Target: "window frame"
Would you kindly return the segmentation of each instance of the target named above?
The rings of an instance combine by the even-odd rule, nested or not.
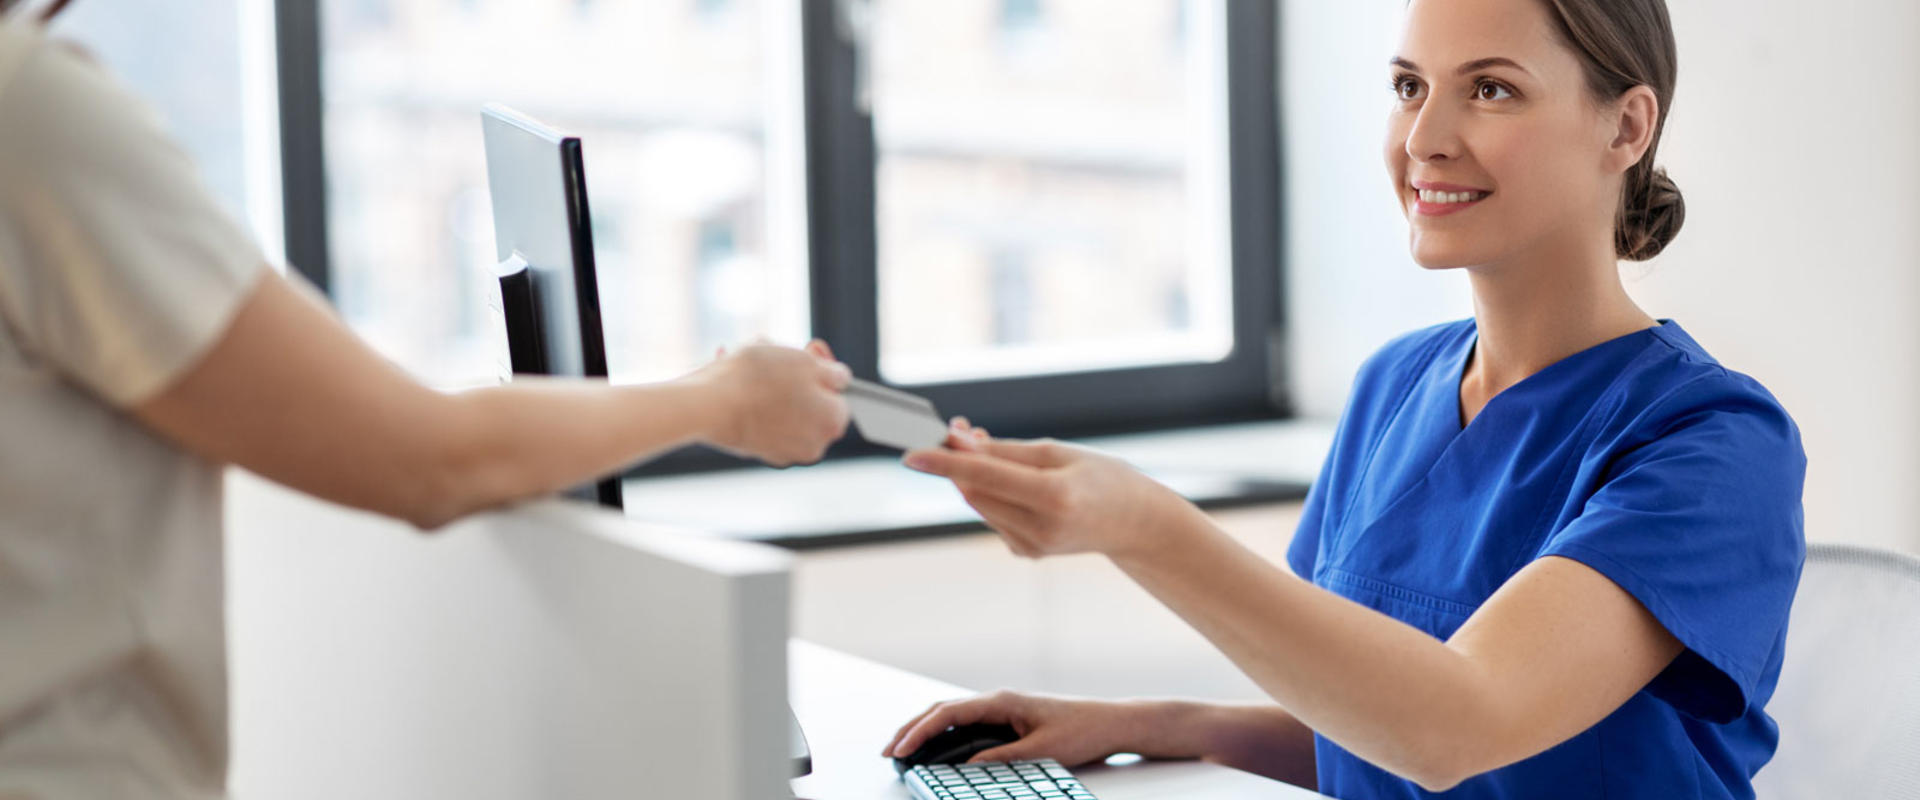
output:
[[[327,193],[324,144],[324,114],[321,73],[320,0],[274,0],[281,162],[282,209],[286,255],[289,268],[331,298],[330,254],[327,233]]]
[[[1160,365],[909,386],[947,414],[963,414],[1003,436],[1069,438],[1293,417],[1288,378],[1284,283],[1277,0],[1219,0],[1225,5],[1229,240],[1234,342],[1228,357],[1215,363]],[[876,148],[872,119],[860,101],[862,57],[846,0],[787,0],[800,3],[807,253],[812,328],[860,378],[879,379]],[[293,270],[330,295],[320,0],[275,0],[286,255]],[[664,455],[630,470],[635,475],[668,474],[745,466],[748,462],[701,446]],[[850,436],[830,449],[829,459],[890,452]]]

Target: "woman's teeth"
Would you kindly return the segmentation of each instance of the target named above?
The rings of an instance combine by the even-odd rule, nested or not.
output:
[[[1424,202],[1438,204],[1464,203],[1477,201],[1489,195],[1489,192],[1445,192],[1429,190],[1417,190],[1419,199]]]

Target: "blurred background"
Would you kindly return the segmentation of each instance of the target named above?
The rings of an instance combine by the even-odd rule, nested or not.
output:
[[[394,360],[439,387],[494,382],[500,322],[485,311],[494,252],[477,113],[483,102],[503,102],[583,137],[614,381],[658,380],[697,366],[718,346],[762,334],[793,344],[824,332],[862,373],[932,394],[964,391],[977,417],[1049,432],[1095,414],[1116,430],[1172,430],[1239,419],[1325,426],[1338,415],[1359,361],[1396,333],[1472,313],[1464,277],[1415,268],[1379,154],[1399,0],[877,0],[180,0],[166,4],[81,0],[61,23],[152,101],[203,166],[211,186],[275,254],[323,287],[352,326]],[[1660,155],[1689,205],[1685,231],[1655,262],[1626,266],[1629,288],[1651,313],[1679,320],[1720,360],[1769,386],[1800,423],[1810,463],[1805,500],[1808,538],[1920,551],[1920,193],[1920,96],[1897,85],[1920,68],[1920,6],[1906,0],[1678,0],[1670,4],[1680,47],[1680,82]],[[1250,696],[1251,686],[1164,610],[1090,561],[1018,562],[980,534],[805,552],[796,579],[796,630],[802,635],[963,684],[1097,693]],[[1298,506],[1283,502],[1222,513],[1229,528],[1272,557],[1284,550]],[[950,622],[953,646],[890,634],[932,613]],[[260,562],[262,545],[235,543],[237,572]],[[1318,459],[1275,449],[1252,459]]]
[[[511,103],[584,137],[606,306],[609,341],[616,381],[661,378],[699,364],[717,345],[764,333],[791,342],[810,331],[799,2],[792,0],[317,0],[330,295],[355,328],[398,362],[442,386],[492,381],[484,298],[493,250],[475,109],[486,100]],[[879,360],[888,379],[906,384],[1148,361],[1217,359],[1233,342],[1227,310],[1234,284],[1224,247],[1223,4],[1204,0],[976,0],[919,4],[897,0],[871,6],[864,84],[873,116]],[[1726,364],[1760,378],[1798,418],[1810,458],[1807,500],[1809,536],[1920,551],[1920,352],[1920,196],[1910,190],[1919,170],[1920,99],[1878,79],[1913,70],[1920,9],[1899,0],[1840,0],[1822,5],[1690,0],[1670,5],[1681,46],[1681,77],[1661,156],[1689,200],[1686,230],[1659,260],[1627,267],[1630,288],[1657,316],[1677,318]],[[1464,280],[1413,268],[1378,153],[1386,100],[1373,88],[1396,33],[1397,0],[1331,3],[1291,0],[1276,4],[1282,200],[1271,226],[1285,232],[1284,253],[1261,267],[1282,276],[1288,403],[1304,418],[1335,417],[1357,362],[1396,332],[1470,313]],[[83,1],[61,21],[160,109],[234,212],[250,221],[270,253],[283,246],[274,3],[267,0]]]

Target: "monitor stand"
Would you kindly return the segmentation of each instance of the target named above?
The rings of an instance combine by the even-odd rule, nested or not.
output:
[[[804,734],[797,720],[790,710],[791,744],[791,750],[793,777],[803,777],[812,773],[812,766],[810,750]]]

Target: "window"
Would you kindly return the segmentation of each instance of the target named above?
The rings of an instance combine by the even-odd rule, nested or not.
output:
[[[1219,4],[1176,0],[1055,0],[1043,15],[1038,1],[989,3],[883,4],[876,9],[872,64],[881,328],[880,374],[890,382],[913,385],[1157,364],[1219,361],[1231,350],[1230,263],[1226,256],[1225,22]],[[1024,39],[1010,48],[1001,37],[1014,30]],[[1188,13],[1205,18],[1196,25],[1179,22]]]
[[[771,203],[769,115],[766,110],[769,40],[794,39],[792,18],[783,33],[760,2],[603,3],[325,0],[319,4],[329,289],[347,321],[388,355],[438,385],[489,383],[497,378],[497,323],[487,311],[495,252],[478,113],[487,102],[501,102],[583,137],[610,367],[615,381],[654,381],[687,371],[710,357],[716,347],[757,335],[795,339],[807,335],[805,255],[768,231],[794,204]]]
[[[56,18],[53,35],[78,42],[158,112],[169,132],[191,156],[211,192],[234,218],[251,225],[269,253],[279,249],[279,187],[273,177],[277,169],[271,50],[265,46],[271,35],[270,6],[263,0],[182,0],[163,4],[75,3]]]
[[[819,335],[859,374],[903,386],[1008,435],[1072,435],[1284,415],[1276,337],[1280,325],[1275,13],[1273,0],[952,0],[667,0],[637,4],[563,0],[278,0],[289,256],[330,293],[353,326],[404,365],[445,386],[493,379],[486,300],[493,252],[477,113],[484,102],[503,102],[583,136],[614,380],[665,379],[706,361],[716,346],[763,333],[788,343]],[[677,455],[656,469],[713,461]]]

